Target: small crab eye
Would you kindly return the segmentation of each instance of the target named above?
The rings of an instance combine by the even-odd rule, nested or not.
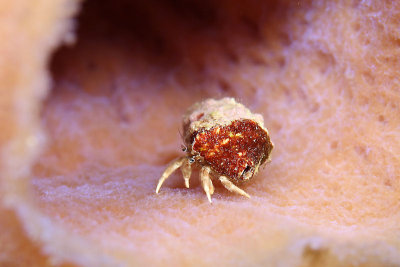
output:
[[[185,152],[187,151],[187,147],[183,145],[182,144],[181,149],[184,153]]]
[[[195,162],[195,160],[192,156],[192,158],[189,158],[189,163],[191,163],[191,164]]]
[[[246,180],[250,179],[253,173],[252,174],[251,168],[248,164],[247,166],[244,170],[242,174],[243,179]]]

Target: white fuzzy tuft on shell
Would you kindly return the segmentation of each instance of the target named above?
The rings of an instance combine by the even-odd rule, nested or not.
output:
[[[184,116],[183,120],[183,124],[188,126],[187,130],[191,133],[200,129],[209,129],[217,125],[224,126],[229,125],[233,121],[243,119],[248,119],[257,122],[266,132],[267,130],[264,126],[264,122],[263,117],[259,114],[254,114],[242,104],[236,102],[234,98],[227,98],[229,97],[218,100],[210,99],[197,103],[190,107]]]

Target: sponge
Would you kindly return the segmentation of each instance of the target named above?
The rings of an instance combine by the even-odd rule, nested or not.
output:
[[[20,1],[0,5],[6,15],[0,18],[0,33],[7,42],[0,43],[1,134],[1,178],[2,201],[9,210],[0,209],[0,231],[9,233],[0,237],[0,263],[9,265],[58,264],[83,266],[184,265],[351,266],[400,266],[400,159],[400,97],[399,86],[400,4],[395,1],[141,1],[86,1],[77,16],[79,2],[69,0],[43,1]],[[179,130],[183,114],[193,103],[209,98],[219,98],[232,97],[263,117],[274,145],[271,163],[243,188],[252,198],[248,199],[229,193],[216,180],[212,206],[205,199],[200,184],[193,182],[190,190],[186,189],[178,172],[171,175],[158,196],[154,191],[157,181],[168,162],[182,154]]]

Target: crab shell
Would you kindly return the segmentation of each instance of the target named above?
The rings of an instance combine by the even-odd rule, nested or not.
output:
[[[194,104],[191,108],[189,108],[183,119],[183,137],[187,150],[188,156],[194,158],[197,164],[210,167],[213,173],[220,176],[225,176],[234,183],[239,184],[249,180],[256,175],[260,167],[265,163],[270,161],[270,155],[273,148],[273,144],[270,139],[268,132],[264,125],[263,118],[260,114],[254,114],[242,104],[238,103],[232,98],[224,98],[219,100],[211,99]]]

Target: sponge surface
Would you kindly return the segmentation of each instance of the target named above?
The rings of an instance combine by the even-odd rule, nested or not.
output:
[[[47,146],[33,168],[32,184],[40,210],[57,224],[97,246],[106,254],[127,264],[230,265],[282,264],[286,266],[400,265],[400,158],[400,60],[400,4],[395,1],[311,1],[246,1],[192,2],[146,1],[89,1],[84,4],[78,19],[77,43],[73,46],[60,48],[51,61],[53,87],[42,109],[42,123],[47,135]],[[169,178],[158,196],[153,192],[166,163],[182,154],[180,131],[182,116],[193,103],[209,98],[234,97],[254,112],[262,114],[274,145],[272,160],[244,189],[253,197],[249,200],[228,192],[216,180],[212,206],[207,200],[198,182],[197,174],[193,175],[190,189],[184,188],[182,175],[178,171]]]

